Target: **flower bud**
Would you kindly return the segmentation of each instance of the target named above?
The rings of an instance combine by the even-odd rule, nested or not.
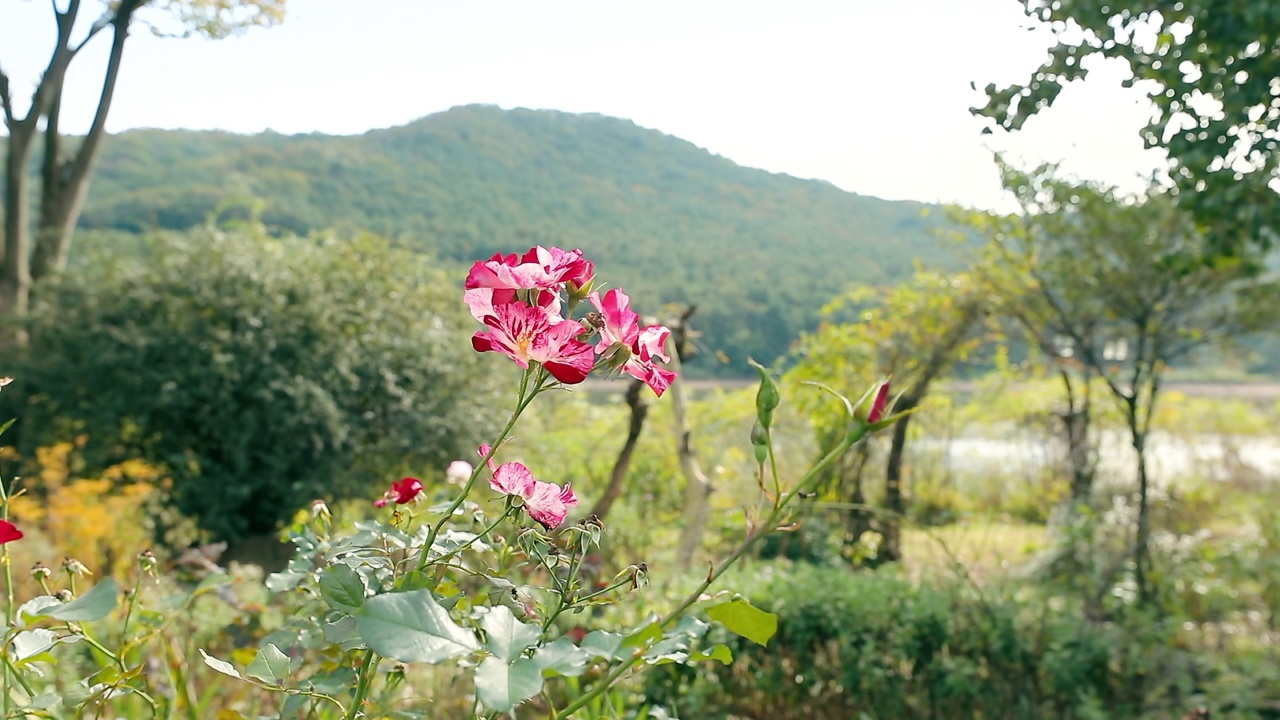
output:
[[[154,573],[158,565],[158,560],[154,554],[150,549],[145,549],[136,557],[141,571],[149,574]]]
[[[766,429],[770,427],[773,417],[773,411],[780,405],[780,395],[776,385],[766,368],[753,360],[748,361],[759,373],[761,380],[756,398],[757,418],[760,424]]]
[[[330,520],[332,516],[329,508],[323,500],[317,499],[312,502],[311,509],[311,514],[313,519],[317,519]]]
[[[750,439],[757,463],[762,464],[767,461],[769,448],[768,449],[769,439],[768,432],[758,419],[754,424],[750,435]]]
[[[860,423],[866,425],[874,425],[883,420],[888,411],[890,384],[889,380],[884,380],[869,390],[854,410],[854,417]]]
[[[52,576],[52,570],[39,561],[30,570],[32,578],[38,581],[47,579]]]

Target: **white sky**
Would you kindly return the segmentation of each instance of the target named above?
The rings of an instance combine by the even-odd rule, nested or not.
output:
[[[1161,155],[1143,149],[1137,132],[1151,111],[1140,91],[1120,88],[1124,67],[1099,62],[1087,82],[1067,88],[1053,109],[1011,137],[980,135],[981,121],[968,113],[982,98],[968,86],[1023,80],[1042,60],[1051,38],[1045,29],[1032,30],[1018,0],[655,0],[620,2],[597,0],[291,0],[285,25],[221,41],[155,38],[140,28],[130,40],[108,128],[113,132],[136,127],[185,128],[350,134],[396,125],[464,103],[605,113],[683,138],[743,165],[828,181],[846,190],[892,199],[956,202],[982,207],[1005,207],[990,151],[1001,148],[1026,161],[1064,161],[1069,172],[1131,188],[1161,162]],[[52,46],[53,26],[49,4],[38,0],[0,0],[0,65],[13,79],[15,99],[22,108]],[[89,125],[109,41],[104,32],[74,64],[64,107],[64,130],[80,133]],[[85,2],[90,17],[99,6]]]

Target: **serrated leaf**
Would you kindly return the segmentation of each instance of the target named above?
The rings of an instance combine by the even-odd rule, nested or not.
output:
[[[510,665],[497,657],[488,657],[477,667],[475,681],[477,696],[484,705],[497,712],[508,712],[525,700],[539,693],[542,689],[543,679],[540,670],[534,662],[528,659],[520,659]]]
[[[549,673],[569,677],[575,677],[583,673],[589,665],[593,657],[591,653],[575,645],[567,638],[562,637],[537,649],[533,656],[533,661],[545,674]]]
[[[199,652],[206,665],[217,672],[239,679],[241,676],[234,666],[229,663],[210,656],[202,647]]]
[[[764,647],[777,630],[778,619],[775,614],[758,609],[741,599],[735,599],[728,602],[713,606],[707,609],[707,615],[730,631]]]
[[[12,639],[12,644],[15,661],[20,662],[45,652],[53,647],[57,640],[56,632],[46,629],[38,628],[20,632]]]
[[[725,665],[731,664],[733,660],[732,652],[725,644],[718,644],[709,649],[700,650],[694,653],[688,658],[688,662],[712,661],[717,661]]]
[[[352,669],[345,667],[339,667],[328,673],[312,676],[306,680],[316,691],[328,694],[337,694],[349,691],[356,681],[356,674]]]
[[[321,574],[319,585],[322,596],[333,609],[350,614],[356,613],[366,600],[366,588],[358,572],[350,566],[342,564],[328,566]]]
[[[273,644],[268,644],[264,647],[259,649],[253,661],[246,667],[245,675],[271,685],[279,686],[283,685],[288,675],[290,663],[289,657]]]
[[[114,579],[106,578],[93,587],[83,595],[66,604],[51,608],[43,614],[57,620],[78,622],[99,620],[114,610],[118,602],[119,588]]]
[[[511,662],[520,656],[524,650],[536,644],[541,636],[541,627],[529,624],[517,620],[511,610],[504,606],[497,606],[489,609],[480,619],[480,624],[486,635],[486,643],[490,651],[496,656],[506,661]]]
[[[438,663],[479,649],[479,645],[470,631],[456,624],[450,617],[448,611],[439,605],[426,589],[411,592],[384,594],[367,599],[357,618],[359,632],[369,648],[380,655],[404,662]]]
[[[336,621],[324,624],[322,629],[325,640],[333,644],[339,645],[344,651],[364,647],[364,642],[360,637],[356,618],[351,616],[345,616]]]

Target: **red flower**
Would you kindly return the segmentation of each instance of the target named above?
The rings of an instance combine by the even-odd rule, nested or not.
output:
[[[412,502],[423,490],[423,486],[418,479],[411,477],[406,477],[392,484],[392,488],[385,493],[383,497],[374,502],[375,507],[384,507],[392,501],[401,505]]]
[[[0,520],[0,545],[13,541],[19,540],[24,537],[23,533],[13,524],[7,521]]]

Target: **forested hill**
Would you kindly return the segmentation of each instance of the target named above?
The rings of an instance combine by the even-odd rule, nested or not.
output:
[[[746,168],[673,137],[606,116],[468,106],[433,115],[405,126],[353,136],[263,134],[246,136],[218,132],[132,131],[110,138],[92,187],[82,227],[141,231],[157,227],[179,229],[205,222],[216,211],[221,217],[242,216],[253,207],[267,226],[301,233],[327,228],[375,231],[458,262],[542,243],[582,248],[597,260],[602,275],[633,292],[647,309],[666,302],[697,303],[696,323],[706,348],[724,353],[719,361],[710,352],[698,363],[717,375],[742,370],[749,355],[768,362],[783,352],[800,330],[814,325],[820,306],[852,282],[886,283],[905,277],[918,257],[930,264],[949,264],[953,253],[935,234],[941,214],[915,202],[891,202],[844,192],[828,184]]]

